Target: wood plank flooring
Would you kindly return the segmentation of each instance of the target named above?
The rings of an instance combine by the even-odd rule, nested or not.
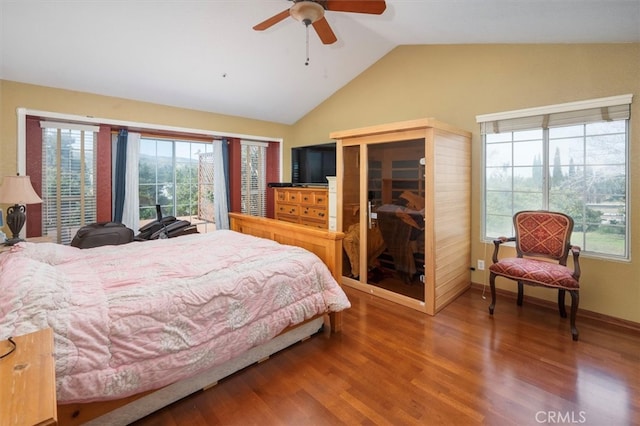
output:
[[[337,335],[322,332],[220,382],[217,386],[190,396],[139,421],[135,425],[451,425],[538,425],[543,424],[640,425],[640,333],[578,316],[579,342],[572,341],[567,319],[561,319],[555,310],[530,304],[518,308],[514,299],[499,296],[493,318],[488,315],[489,296],[483,301],[480,290],[471,289],[434,317],[346,288],[353,307],[345,312],[343,332]]]

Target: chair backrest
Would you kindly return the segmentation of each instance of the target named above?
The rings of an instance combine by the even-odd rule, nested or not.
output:
[[[570,239],[574,224],[573,219],[569,216],[563,213],[540,210],[538,211],[522,211],[515,214],[513,219],[516,235],[516,248],[518,257],[528,256],[543,257],[556,260],[562,265],[566,265],[570,244]]]

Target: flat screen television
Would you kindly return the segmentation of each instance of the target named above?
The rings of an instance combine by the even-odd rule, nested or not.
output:
[[[291,159],[292,157],[292,184],[297,185],[329,185],[326,176],[335,176],[336,172],[336,143],[322,144],[292,148]]]

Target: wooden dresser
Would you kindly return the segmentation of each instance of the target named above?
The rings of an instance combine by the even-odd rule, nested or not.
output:
[[[274,189],[275,193],[275,218],[279,220],[311,226],[323,229],[328,229],[329,216],[328,201],[328,189],[324,187],[279,187]]]

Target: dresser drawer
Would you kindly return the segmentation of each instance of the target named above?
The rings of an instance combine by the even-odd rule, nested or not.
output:
[[[323,208],[309,207],[302,207],[299,215],[303,218],[310,218],[325,221],[325,225],[326,227],[327,214],[327,210]]]
[[[277,205],[276,214],[284,214],[294,216],[298,216],[300,211],[300,206],[296,204],[290,204],[282,203]]]
[[[300,203],[301,199],[301,195],[299,191],[293,190],[289,190],[285,192],[285,196],[286,198],[284,201],[288,203]]]
[[[275,217],[275,219],[287,222],[294,223],[300,223],[300,220],[298,216],[290,216],[282,214],[276,214]]]
[[[322,206],[326,207],[328,204],[328,195],[326,191],[318,193],[314,193],[315,200],[314,204],[318,206]]]
[[[301,224],[307,226],[309,226],[321,229],[327,229],[327,227],[326,222],[324,222],[316,221],[305,218],[301,218],[300,223]]]
[[[315,191],[311,192],[304,192],[300,194],[301,200],[300,199],[301,204],[307,205],[320,206],[327,206],[327,195],[326,191],[318,192]]]

